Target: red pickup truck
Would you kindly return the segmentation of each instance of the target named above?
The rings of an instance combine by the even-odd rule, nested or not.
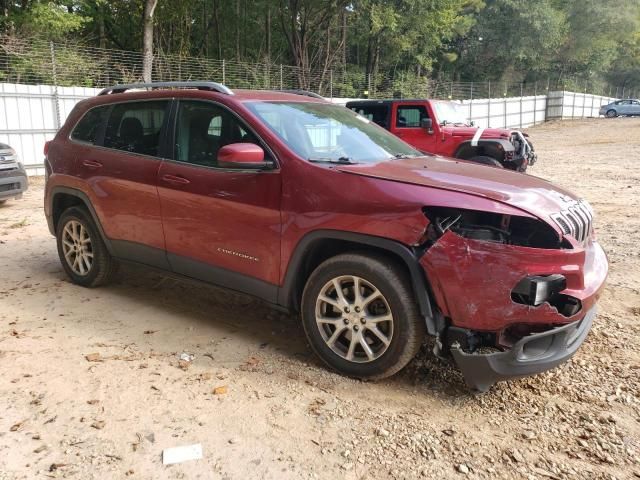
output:
[[[524,172],[528,166],[535,163],[537,156],[527,134],[511,129],[475,127],[466,117],[466,108],[455,102],[420,99],[416,100],[369,100],[348,102],[345,106],[383,127],[413,146],[426,153],[430,153],[472,161],[478,163]]]

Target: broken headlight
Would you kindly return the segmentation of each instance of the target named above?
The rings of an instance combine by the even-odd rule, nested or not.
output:
[[[537,219],[472,210],[443,207],[426,207],[422,210],[430,222],[425,233],[425,242],[435,243],[438,238],[448,231],[469,239],[535,248],[547,248],[552,249],[563,248],[562,240],[555,230],[547,224]]]

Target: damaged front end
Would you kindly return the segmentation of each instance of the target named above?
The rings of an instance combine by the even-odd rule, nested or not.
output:
[[[441,207],[431,207],[424,210],[429,222],[422,244],[424,249],[420,262],[430,281],[434,299],[446,321],[445,326],[438,334],[438,353],[452,356],[470,387],[483,391],[499,380],[537,373],[554,367],[570,358],[585,339],[595,315],[595,303],[603,286],[608,270],[606,257],[601,247],[591,237],[579,242],[560,234],[548,224],[534,217],[502,214]]]
[[[527,166],[531,166],[535,164],[537,160],[537,154],[534,149],[533,145],[529,139],[527,134],[519,131],[515,131],[511,133],[509,140],[514,147],[513,158],[511,161],[520,166],[519,171],[524,171]]]

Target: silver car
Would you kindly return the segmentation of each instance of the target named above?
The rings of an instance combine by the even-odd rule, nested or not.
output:
[[[623,115],[631,116],[636,115],[640,115],[640,100],[636,99],[625,99],[621,100],[618,100],[609,104],[600,107],[599,114],[611,118]]]
[[[4,204],[8,199],[13,198],[17,199],[21,197],[23,192],[27,190],[28,186],[28,180],[26,172],[15,150],[8,145],[0,142],[0,205]]]

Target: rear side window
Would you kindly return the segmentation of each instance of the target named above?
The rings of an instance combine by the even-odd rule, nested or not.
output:
[[[350,107],[352,110],[368,119],[369,120],[385,128],[388,128],[388,121],[389,107],[386,105],[366,105],[364,106],[358,106]]]
[[[74,140],[95,145],[98,143],[98,138],[102,126],[107,114],[109,106],[101,106],[89,110],[76,125],[71,134],[71,138]]]
[[[135,102],[116,104],[111,112],[106,126],[104,143],[104,147],[135,153],[153,156],[158,156],[160,148],[160,135],[165,119],[168,101],[157,101]]]

